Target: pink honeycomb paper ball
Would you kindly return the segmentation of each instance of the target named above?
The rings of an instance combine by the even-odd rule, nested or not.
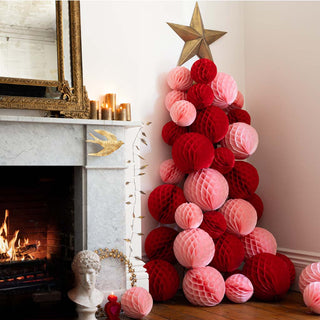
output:
[[[310,264],[306,267],[303,270],[300,275],[299,280],[299,288],[302,294],[303,294],[305,289],[307,285],[313,282],[320,282],[320,262],[317,262]]]
[[[173,90],[169,92],[168,92],[165,98],[165,105],[167,110],[170,111],[171,108],[174,103],[181,100],[186,100],[187,96],[187,94],[183,91]]]
[[[224,205],[220,208],[220,212],[224,215],[227,225],[227,231],[234,234],[238,236],[243,236],[247,235],[253,231],[256,226],[257,220],[257,214],[255,209],[249,202],[242,199],[230,199],[224,203]]]
[[[239,109],[243,108],[244,104],[244,98],[243,94],[239,91],[238,90],[237,95],[235,101],[228,107],[231,109]]]
[[[121,301],[121,307],[126,315],[131,318],[136,319],[140,319],[143,317],[148,315],[152,309],[153,305],[153,301],[152,297],[149,292],[145,289],[141,287],[132,287],[125,292],[122,296]]]
[[[237,96],[238,91],[236,82],[235,81],[230,75],[220,72],[218,72],[216,76],[212,82],[211,83],[211,87],[213,91],[214,95],[213,105],[216,106],[221,107],[219,108],[224,109],[226,108],[234,102]]]
[[[258,144],[259,140],[258,135],[255,129],[250,125],[243,122],[236,122],[229,125],[227,133],[224,138],[221,142],[221,145],[227,148],[233,152],[236,159],[246,159],[256,151]]]
[[[191,125],[194,121],[196,117],[197,111],[196,113],[196,109],[193,104],[185,100],[179,100],[181,101],[176,101],[171,107],[170,112],[170,116],[173,122],[177,124],[179,126],[185,127]]]
[[[276,255],[277,248],[277,244],[276,240],[272,234],[272,233],[265,229],[260,227],[256,227],[251,233],[241,238],[242,243],[243,242],[245,250],[245,259],[247,259],[258,254],[263,253],[267,253],[271,254]]]
[[[180,183],[183,179],[185,175],[175,164],[172,158],[167,160],[163,161],[160,166],[160,176],[163,182],[165,183],[172,184],[176,184]]]
[[[209,168],[198,171],[190,174],[187,178],[184,184],[184,193],[187,200],[196,204],[203,210],[206,211],[215,210],[221,207],[226,200],[227,199],[229,190],[227,181],[221,173],[216,170]]]
[[[246,302],[252,297],[253,293],[253,286],[251,282],[247,277],[242,274],[234,274],[227,279],[225,283],[226,289],[226,295],[229,300],[235,303],[244,303]]]
[[[192,269],[187,272],[183,280],[183,285],[182,285],[185,296],[191,304],[201,306],[214,306],[220,303],[224,297],[225,291],[225,283],[223,278],[221,274],[214,268],[208,266],[204,267]]]
[[[167,82],[170,88],[174,90],[184,91],[189,89],[192,86],[193,82],[190,71],[187,68],[179,66],[170,71],[168,74],[167,78]]]
[[[213,257],[215,252],[215,246],[213,241],[211,237],[206,232],[201,229],[188,229],[183,231],[179,233],[174,242],[173,250],[176,257],[179,263],[183,266],[187,268],[194,268],[203,267],[209,264]]]
[[[202,211],[200,207],[193,203],[183,203],[176,209],[175,216],[175,220],[178,226],[183,229],[196,228],[198,228],[201,224],[203,220],[203,215]]]
[[[320,314],[320,282],[313,282],[309,284],[308,284],[305,289],[303,293],[303,298],[304,302],[309,309],[313,312],[317,314]]]

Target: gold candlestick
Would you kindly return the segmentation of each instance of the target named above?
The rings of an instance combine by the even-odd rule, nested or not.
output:
[[[112,118],[112,109],[107,106],[109,105],[104,105],[101,110],[101,114],[102,120],[112,120],[113,116]]]
[[[131,121],[131,104],[129,103],[122,103],[120,106],[124,109],[126,110],[126,121]]]
[[[117,120],[126,121],[126,108],[124,108],[121,106],[120,105],[117,111],[117,115],[118,114]]]
[[[98,113],[99,105],[99,101],[91,100],[90,103],[90,119],[98,119]]]
[[[111,108],[112,112],[112,119],[116,120],[116,94],[114,93],[109,93],[105,95],[105,103]]]

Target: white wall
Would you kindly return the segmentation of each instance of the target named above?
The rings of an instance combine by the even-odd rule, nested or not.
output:
[[[320,2],[247,2],[245,7],[246,65],[246,105],[253,119],[253,124],[260,136],[260,146],[251,160],[258,170],[260,177],[260,185],[257,192],[264,199],[265,210],[261,224],[274,234],[282,251],[291,255],[302,268],[307,262],[320,260],[319,233],[320,214],[319,207],[320,169],[319,127],[320,99],[319,81],[320,67]]]
[[[160,163],[164,160],[170,158],[170,148],[162,141],[161,132],[163,125],[170,120],[164,105],[164,98],[169,89],[166,83],[166,75],[177,63],[184,43],[165,22],[171,22],[186,25],[190,24],[195,2],[190,1],[81,1],[82,38],[84,81],[88,91],[90,99],[97,99],[99,95],[111,92],[117,92],[118,102],[132,102],[133,120],[151,121],[152,125],[146,128],[150,147],[143,150],[144,155],[149,165],[146,176],[142,178],[142,189],[148,194],[161,183],[158,171]],[[210,2],[200,1],[199,5],[205,28],[210,29],[228,31],[226,35],[210,46],[218,70],[231,74],[238,83],[240,90],[244,91],[244,26],[243,3],[239,2]],[[143,231],[146,235],[157,224],[147,211],[147,195],[142,202],[142,214],[147,217],[143,219]],[[190,68],[195,59],[185,65]]]

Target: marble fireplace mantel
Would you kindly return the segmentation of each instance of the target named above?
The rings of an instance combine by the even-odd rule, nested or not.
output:
[[[137,278],[137,285],[148,289],[148,277],[143,267],[143,262],[133,257],[141,257],[141,236],[132,236],[141,232],[141,224],[137,221],[133,224],[129,206],[125,204],[128,194],[125,183],[128,178],[132,180],[132,164],[128,164],[127,157],[133,146],[133,138],[141,126],[139,122],[56,118],[52,118],[17,116],[0,116],[0,166],[73,166],[75,170],[75,250],[87,249],[92,250],[100,248],[115,248],[125,253],[130,259],[133,264]],[[123,293],[131,285],[130,274],[125,271],[125,267],[113,259],[104,259],[102,263],[102,269],[99,276],[98,287],[107,294],[112,291],[119,294]],[[106,139],[93,131],[97,129],[109,131],[125,144],[108,156],[102,157],[87,156],[88,154],[98,152],[102,147],[85,141],[91,138],[89,132],[100,138]],[[140,201],[137,201],[136,214],[140,207]],[[131,244],[123,239],[132,239]]]

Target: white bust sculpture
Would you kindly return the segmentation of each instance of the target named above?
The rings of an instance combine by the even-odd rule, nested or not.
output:
[[[72,289],[68,292],[68,296],[71,300],[77,304],[77,311],[79,320],[95,320],[95,314],[98,305],[103,301],[104,295],[102,292],[95,288],[96,281],[96,277],[99,272],[101,268],[101,264],[99,256],[95,253],[89,250],[85,250],[77,253],[73,260],[72,265],[72,269],[75,275],[76,281],[76,287]]]

